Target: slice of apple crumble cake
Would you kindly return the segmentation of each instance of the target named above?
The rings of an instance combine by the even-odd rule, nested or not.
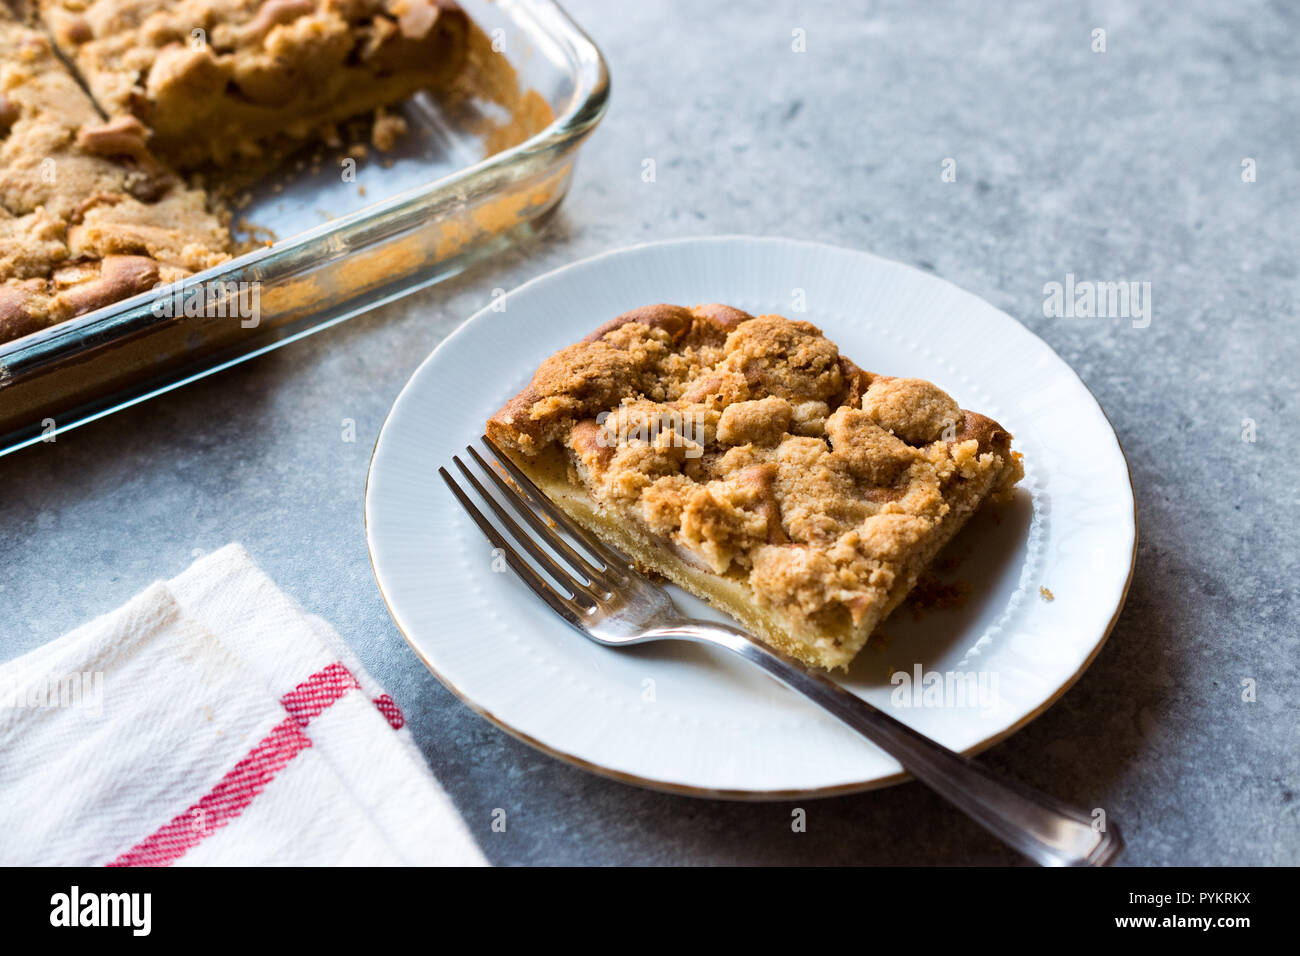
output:
[[[991,419],[966,410],[928,380],[879,375],[861,370],[813,325],[773,315],[757,316],[718,304],[690,308],[659,304],[629,312],[543,361],[529,385],[487,422],[488,434],[540,487],[581,524],[628,554],[645,570],[656,572],[729,613],[760,638],[805,662],[827,668],[846,667],[879,624],[907,595],[923,570],[984,500],[1009,494],[1024,472],[1009,433]]]

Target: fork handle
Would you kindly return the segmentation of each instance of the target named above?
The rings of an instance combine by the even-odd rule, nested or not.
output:
[[[1042,866],[1102,866],[1120,854],[1124,844],[1117,826],[1107,819],[1103,829],[1096,829],[1091,816],[1021,783],[1002,776],[929,739],[840,686],[824,674],[811,670],[792,658],[753,640],[745,632],[709,621],[690,621],[655,629],[655,636],[677,638],[724,647],[751,662],[788,687],[804,696],[897,759],[906,770],[1008,844]]]

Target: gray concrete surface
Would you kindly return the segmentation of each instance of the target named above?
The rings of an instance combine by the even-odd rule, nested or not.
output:
[[[1046,714],[983,759],[1062,798],[1108,809],[1126,828],[1129,864],[1300,863],[1296,469],[1300,344],[1296,323],[1300,204],[1300,7],[1285,3],[1022,4],[571,2],[571,9],[606,51],[615,81],[611,114],[586,148],[570,198],[543,235],[488,266],[234,370],[0,461],[0,658],[21,654],[185,567],[196,553],[240,540],[285,590],[335,625],[405,709],[431,765],[496,864],[727,863],[1012,863],[1016,857],[918,785],[808,804],[808,833],[790,832],[790,805],[737,805],[661,795],[606,781],[540,755],[477,718],[422,668],[387,616],[369,569],[360,508],[369,452],[387,409],[420,359],[491,294],[578,258],[647,239],[734,232],[810,238],[865,249],[930,269],[1002,307],[1047,340],[1081,375],[1111,417],[1132,462],[1142,539],[1128,606],[1093,668]],[[1152,283],[1152,322],[1043,318],[1043,284],[1078,278]],[[493,808],[508,809],[508,833],[490,832]],[[357,421],[356,443],[339,441],[341,419]],[[640,181],[642,159],[656,159],[657,182]],[[1106,52],[1091,51],[1093,28],[1106,29]],[[957,182],[940,181],[945,158],[956,160]],[[1242,680],[1256,681],[1257,701],[1242,701]],[[794,30],[805,30],[806,53],[791,50]],[[1242,181],[1245,158],[1255,160],[1256,182]],[[1253,420],[1256,441],[1243,441],[1243,420]]]

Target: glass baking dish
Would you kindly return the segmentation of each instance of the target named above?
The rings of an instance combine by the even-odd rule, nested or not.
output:
[[[553,0],[458,0],[476,25],[466,95],[436,100],[421,93],[398,110],[409,128],[394,150],[379,156],[342,145],[303,154],[238,196],[236,220],[254,225],[253,235],[286,236],[221,266],[0,345],[0,456],[241,362],[454,275],[530,233],[563,200],[579,146],[604,113],[609,93],[608,69],[597,47]]]

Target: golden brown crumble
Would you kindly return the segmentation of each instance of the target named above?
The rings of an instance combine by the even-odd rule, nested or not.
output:
[[[145,146],[146,130],[133,116],[104,120],[41,32],[0,16],[0,98],[4,103],[0,125],[0,343],[230,259],[231,241],[223,218],[207,208],[206,196],[160,165]]]
[[[150,128],[152,152],[176,168],[236,164],[263,158],[278,142],[310,140],[340,143],[335,124],[403,100],[422,89],[443,89],[458,73],[465,60],[468,17],[448,0],[56,0],[41,0],[34,4],[65,58],[74,64],[106,116],[134,116]],[[376,144],[394,142],[401,120],[382,113],[375,125]]]
[[[943,524],[964,519],[983,498],[1008,490],[1024,474],[1007,432],[987,418],[964,410],[930,381],[876,375],[857,368],[814,325],[773,315],[754,317],[725,306],[676,307],[662,304],[629,312],[544,361],[526,388],[488,422],[489,436],[515,453],[530,458],[557,442],[568,452],[571,481],[584,487],[596,504],[652,533],[688,564],[747,582],[759,605],[781,609],[797,629],[848,622],[874,624],[914,584]]]

